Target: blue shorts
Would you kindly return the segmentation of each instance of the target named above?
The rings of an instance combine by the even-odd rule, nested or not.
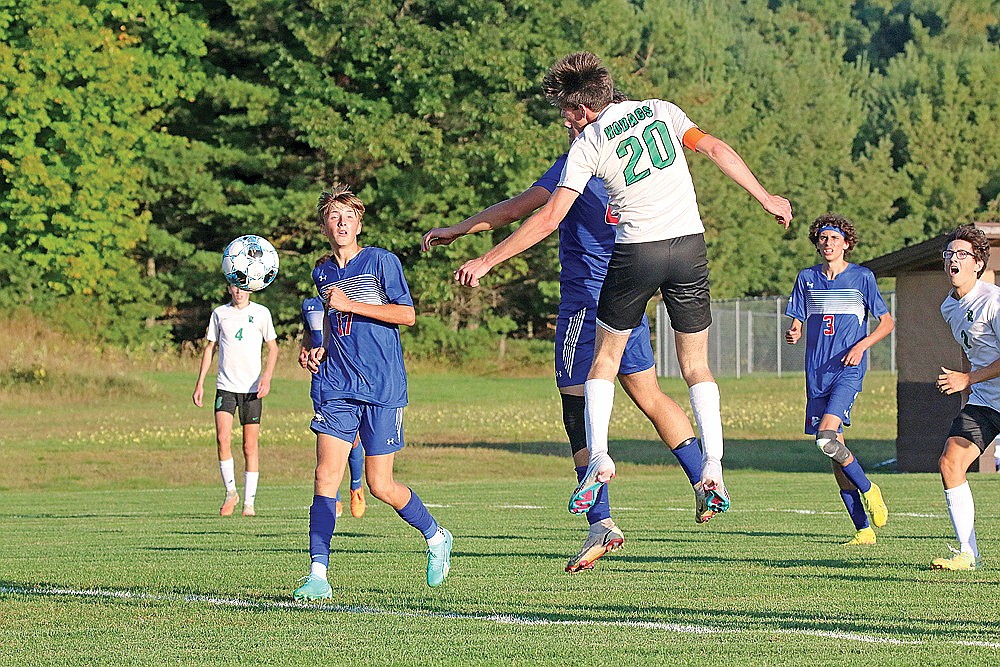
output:
[[[564,304],[557,319],[555,354],[555,372],[557,387],[581,385],[585,382],[593,361],[596,326],[596,307],[587,307],[582,305],[578,308]],[[631,374],[647,370],[654,367],[655,363],[650,342],[650,332],[648,318],[643,316],[640,325],[633,330],[627,343],[619,369],[619,374]]]
[[[352,444],[359,435],[366,456],[376,456],[394,453],[404,448],[402,421],[404,408],[387,408],[349,399],[330,399],[320,405],[310,425],[311,430],[316,433],[329,435]]]
[[[852,383],[846,383],[835,385],[825,397],[807,398],[805,426],[805,434],[810,435],[816,434],[823,415],[828,414],[834,415],[840,418],[842,423],[837,432],[842,432],[844,426],[851,426],[850,414],[856,397],[860,391],[860,387]]]

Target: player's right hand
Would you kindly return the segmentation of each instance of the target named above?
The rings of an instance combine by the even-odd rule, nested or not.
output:
[[[454,241],[459,236],[450,232],[448,228],[433,228],[423,235],[421,243],[421,250],[424,252],[429,251],[431,247],[439,245],[447,245]]]
[[[479,287],[479,279],[486,275],[492,267],[488,266],[482,258],[477,258],[468,261],[455,271],[454,276],[455,280],[461,284],[468,287]]]
[[[203,406],[203,387],[197,387],[193,393],[192,398],[194,403],[198,408]]]
[[[793,218],[791,206],[790,202],[783,197],[775,195],[770,195],[763,207],[774,216],[775,220],[787,230]]]

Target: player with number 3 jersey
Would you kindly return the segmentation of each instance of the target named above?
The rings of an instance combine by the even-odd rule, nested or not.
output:
[[[861,466],[844,442],[843,427],[850,424],[854,400],[860,391],[867,366],[867,350],[892,331],[895,324],[878,289],[873,273],[866,268],[847,262],[846,258],[859,241],[851,220],[835,214],[826,214],[813,221],[808,235],[823,260],[821,264],[799,271],[785,314],[794,319],[784,338],[790,344],[795,344],[801,339],[803,322],[806,329],[806,389],[807,395],[805,433],[815,436],[817,448],[830,458],[841,496],[857,532],[847,545],[870,545],[876,542],[876,536],[867,516],[875,527],[882,527],[887,520],[887,510],[879,487],[868,479]],[[880,320],[870,335],[867,330],[869,313]]]

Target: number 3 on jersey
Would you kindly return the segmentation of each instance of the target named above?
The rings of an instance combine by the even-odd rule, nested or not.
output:
[[[338,335],[343,336],[350,335],[352,320],[352,313],[342,313],[338,311],[336,314],[337,320],[337,329]]]
[[[823,327],[822,332],[824,335],[831,336],[835,334],[834,323],[835,318],[834,315],[828,315],[823,315]]]

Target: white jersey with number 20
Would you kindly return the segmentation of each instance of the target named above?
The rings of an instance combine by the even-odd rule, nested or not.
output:
[[[682,140],[686,132],[696,126],[678,106],[663,100],[652,99],[641,101],[630,101],[609,105],[589,124],[572,144],[559,185],[582,193],[592,175],[601,178],[608,192],[611,210],[619,216],[616,232],[616,243],[636,243],[658,241],[704,232],[691,176],[683,153]]]

